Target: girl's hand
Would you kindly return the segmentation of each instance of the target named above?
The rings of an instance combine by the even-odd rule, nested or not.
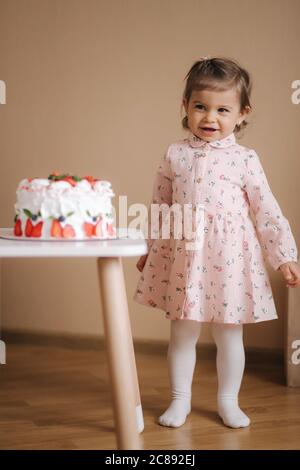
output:
[[[148,254],[141,256],[138,261],[136,265],[137,268],[141,273],[143,269],[147,259],[148,255]]]
[[[282,273],[284,278],[287,283],[286,287],[297,287],[300,283],[300,268],[297,263],[293,262],[288,262],[281,265],[280,265],[279,269]]]

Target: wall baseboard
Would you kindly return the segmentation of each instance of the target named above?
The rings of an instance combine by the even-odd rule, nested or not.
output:
[[[2,328],[1,338],[6,344],[8,349],[9,344],[30,345],[65,348],[70,349],[78,349],[105,350],[105,336],[97,337],[93,335],[84,335],[64,333],[57,333],[41,331],[36,331]],[[284,354],[282,350],[247,347],[245,348],[246,360],[247,363],[266,363],[276,365],[283,366],[284,362]],[[156,340],[134,339],[134,346],[135,352],[152,355],[167,355],[168,341],[160,340]],[[197,343],[197,353],[204,359],[211,359],[215,358],[216,352],[216,348],[214,344],[203,344]]]

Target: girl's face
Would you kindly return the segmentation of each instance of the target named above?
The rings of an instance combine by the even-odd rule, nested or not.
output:
[[[240,101],[238,92],[234,87],[225,91],[219,91],[205,90],[192,92],[189,102],[185,100],[183,102],[188,118],[188,125],[191,132],[198,137],[208,142],[219,140],[225,138],[232,133],[236,125],[241,123],[249,112],[251,108],[241,111],[240,108]]]

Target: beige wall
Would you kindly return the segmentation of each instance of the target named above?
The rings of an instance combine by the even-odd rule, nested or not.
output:
[[[119,195],[128,195],[128,204],[139,202],[148,204],[155,170],[166,146],[184,135],[180,125],[180,105],[184,76],[193,62],[203,55],[226,55],[237,59],[252,72],[254,80],[253,104],[255,112],[241,142],[256,149],[260,155],[274,194],[290,223],[298,244],[300,237],[300,228],[298,212],[299,136],[300,107],[291,103],[291,81],[300,78],[299,45],[300,0],[215,0],[211,2],[195,0],[113,0],[0,0],[0,78],[7,84],[7,104],[0,107],[1,193],[1,227],[12,227],[16,185],[23,177],[46,176],[54,170],[94,175],[112,181],[116,195],[115,204],[117,209]],[[2,261],[2,321],[5,327],[96,335],[102,331],[95,260],[22,259]],[[127,289],[135,338],[167,339],[169,324],[162,311],[141,306],[131,300],[139,275],[135,267],[136,258],[124,260]],[[279,273],[269,271],[280,320],[245,327],[246,345],[274,348],[282,347],[286,289]],[[211,342],[207,327],[202,341]]]

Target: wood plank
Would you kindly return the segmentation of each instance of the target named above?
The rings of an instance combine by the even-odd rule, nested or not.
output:
[[[0,449],[116,449],[116,443],[105,351],[66,349],[57,347],[7,344],[7,365],[0,366],[1,376],[0,399]],[[166,356],[162,355],[137,352],[136,356],[145,422],[145,429],[142,435],[143,447],[149,449],[300,449],[300,388],[288,388],[285,384],[284,370],[279,363],[265,360],[260,363],[247,363],[240,398],[240,405],[252,420],[249,428],[234,430],[224,427],[216,413],[216,398],[217,384],[214,360],[202,358],[199,350],[193,385],[193,402],[192,411],[185,425],[175,430],[157,425],[157,417],[168,407],[169,391]]]

